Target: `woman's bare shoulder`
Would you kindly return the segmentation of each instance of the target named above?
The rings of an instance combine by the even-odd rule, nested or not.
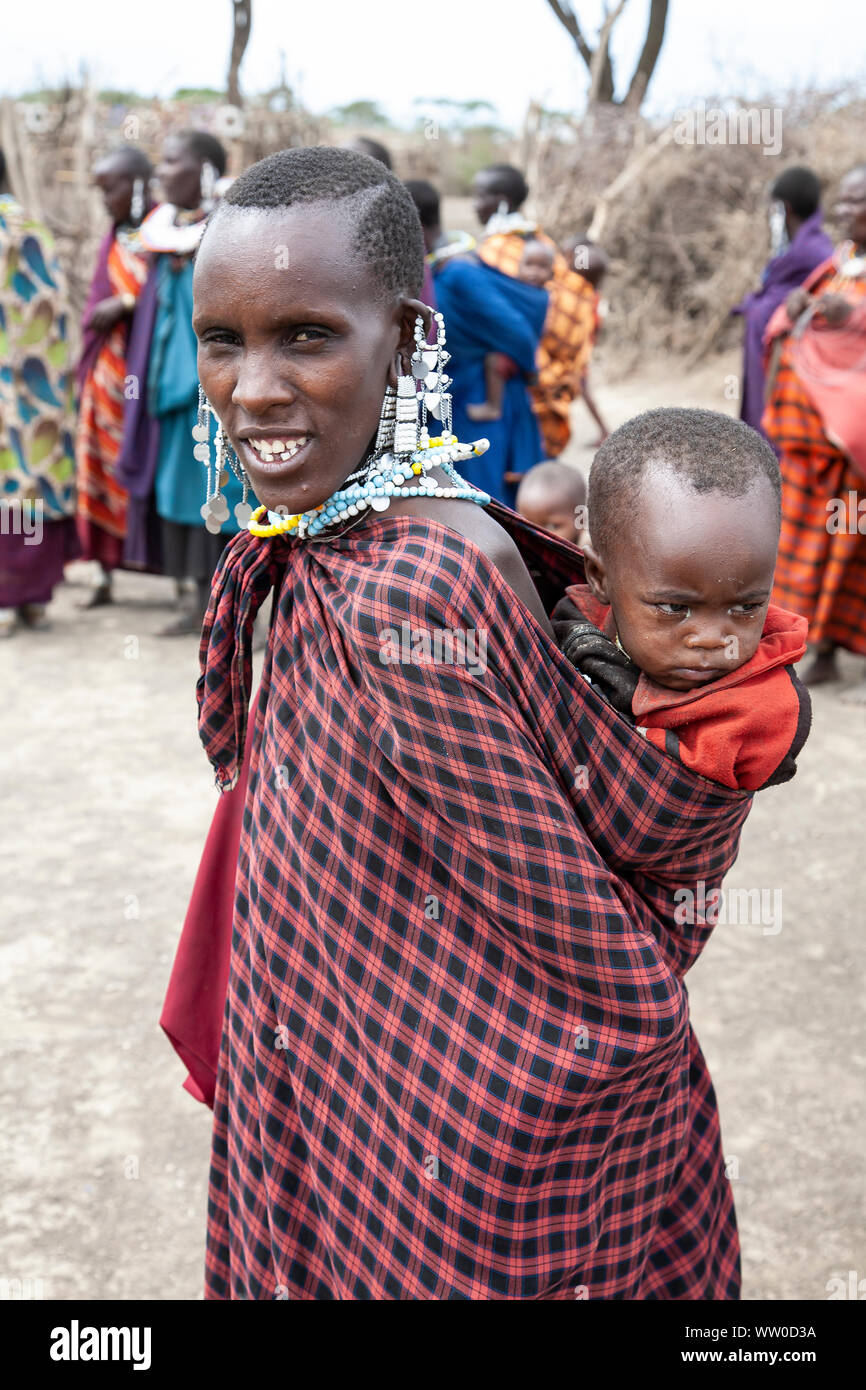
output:
[[[414,514],[439,523],[458,533],[477,547],[498,571],[504,580],[548,633],[552,636],[552,630],[539,595],[517,547],[509,535],[484,508],[474,503],[452,499],[412,499],[392,503],[392,510],[401,514]]]

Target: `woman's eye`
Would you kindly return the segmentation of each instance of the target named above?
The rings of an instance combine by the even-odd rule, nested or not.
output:
[[[324,330],[313,327],[305,327],[297,330],[293,337],[293,342],[310,342],[324,339],[327,335]]]
[[[237,336],[229,330],[223,330],[216,329],[207,331],[199,340],[204,344],[210,345],[215,344],[232,344],[237,342]]]
[[[675,616],[689,616],[690,612],[689,605],[672,603],[660,603],[656,605],[660,612],[666,615]]]
[[[764,607],[762,602],[753,602],[751,603],[746,603],[733,606],[730,610],[731,613],[738,616],[751,616]]]

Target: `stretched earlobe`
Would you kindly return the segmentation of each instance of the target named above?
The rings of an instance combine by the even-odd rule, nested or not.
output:
[[[425,337],[429,337],[434,313],[433,309],[418,299],[406,298],[403,302],[403,311],[398,359],[398,374],[411,374],[411,360],[415,350],[415,327],[417,318],[421,316],[424,326]]]

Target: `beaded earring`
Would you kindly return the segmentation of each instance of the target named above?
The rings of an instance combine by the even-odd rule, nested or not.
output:
[[[200,205],[206,211],[211,211],[214,205],[217,176],[217,171],[214,165],[208,161],[204,161],[201,167],[200,180]]]
[[[428,344],[425,324],[420,315],[416,320],[414,335],[415,339],[415,350],[411,363],[413,376],[424,384],[419,396],[419,411],[421,419],[421,447],[429,447],[429,432],[427,426],[428,413],[441,422],[443,438],[451,435],[452,417],[451,397],[448,388],[451,382],[444,369],[451,356],[445,349],[446,340],[444,318],[440,312],[435,312],[433,318],[437,332],[435,345]]]
[[[397,391],[389,383],[386,387],[377,435],[374,445],[374,454],[382,452],[393,447],[395,430]]]
[[[252,515],[252,509],[248,502],[249,486],[248,477],[230,442],[222,425],[200,386],[197,421],[192,431],[194,441],[193,456],[202,463],[206,470],[206,500],[200,510],[206,529],[216,535],[230,516],[228,505],[219,488],[228,480],[227,466],[242,485],[242,500],[234,506],[234,515],[239,526],[246,527]],[[213,461],[211,457],[210,435],[210,415],[217,423]]]
[[[137,226],[141,222],[144,210],[144,181],[142,177],[138,177],[134,180],[130,203],[130,219],[132,223]]]

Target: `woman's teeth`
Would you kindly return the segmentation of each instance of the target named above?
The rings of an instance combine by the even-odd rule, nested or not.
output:
[[[266,463],[274,460],[287,461],[293,457],[296,452],[308,442],[307,436],[293,440],[267,439],[256,440],[251,438],[247,441]]]

